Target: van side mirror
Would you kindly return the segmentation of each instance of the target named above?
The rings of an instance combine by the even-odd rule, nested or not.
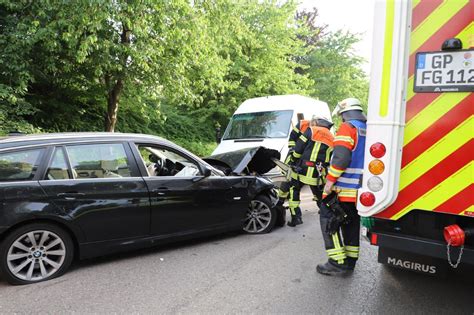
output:
[[[218,143],[218,145],[221,141],[221,129],[218,125],[215,130],[216,132],[215,137],[216,135],[216,143]]]

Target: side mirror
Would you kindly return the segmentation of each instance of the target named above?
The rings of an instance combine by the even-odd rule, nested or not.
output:
[[[212,170],[205,166],[203,166],[203,176],[197,176],[192,179],[193,182],[197,182],[203,180],[203,179],[208,177],[212,175]]]
[[[211,169],[207,168],[209,167],[204,167],[204,177],[208,177],[212,175],[212,173]]]

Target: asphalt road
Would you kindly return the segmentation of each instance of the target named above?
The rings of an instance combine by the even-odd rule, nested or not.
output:
[[[270,234],[255,236],[240,234],[228,234],[210,238],[75,263],[68,273],[57,279],[29,286],[10,286],[0,278],[0,313],[45,313],[49,314],[80,313],[266,313],[301,314],[305,313],[328,314],[369,313],[397,314],[401,313],[434,314],[474,314],[474,282],[464,277],[437,278],[388,268],[376,263],[376,249],[364,242],[357,270],[349,278],[334,278],[320,275],[315,272],[316,264],[326,259],[321,238],[316,207],[306,194],[307,201],[303,203],[304,224],[295,228],[286,227],[275,230]]]

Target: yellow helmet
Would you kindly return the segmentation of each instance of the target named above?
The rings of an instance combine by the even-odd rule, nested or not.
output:
[[[363,109],[361,103],[358,99],[354,98],[348,98],[339,102],[334,109],[332,113],[332,116],[339,115],[344,112],[352,110],[356,110],[363,111]]]

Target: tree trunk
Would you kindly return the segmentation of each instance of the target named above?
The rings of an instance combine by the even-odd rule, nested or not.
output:
[[[123,76],[113,80],[112,84],[110,76],[106,76],[105,80],[108,91],[107,98],[107,114],[105,120],[105,131],[110,132],[114,132],[118,117],[117,114],[118,114],[119,100],[124,87]],[[125,45],[129,45],[131,41],[130,38],[131,31],[129,27],[123,23],[122,26],[121,40],[121,44]],[[126,64],[129,57],[128,55],[124,55],[122,61],[124,68],[126,68]]]
[[[114,132],[116,123],[117,121],[117,117],[119,102],[120,95],[123,88],[123,82],[120,78],[115,84],[113,88],[109,91],[107,99],[107,114],[105,124],[105,131],[110,132]]]

